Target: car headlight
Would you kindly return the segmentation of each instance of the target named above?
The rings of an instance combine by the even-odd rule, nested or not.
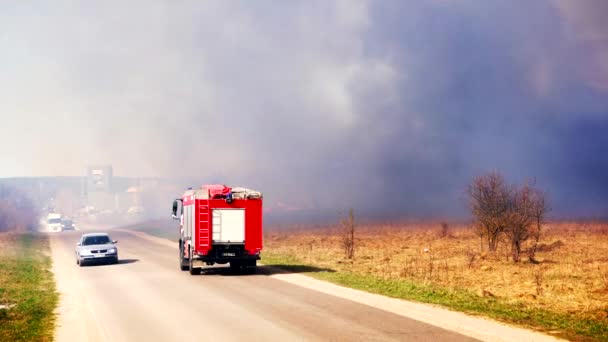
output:
[[[108,250],[108,253],[116,253],[117,252],[116,248],[112,248]]]
[[[80,250],[79,253],[81,255],[86,255],[90,254],[90,251],[88,250]]]

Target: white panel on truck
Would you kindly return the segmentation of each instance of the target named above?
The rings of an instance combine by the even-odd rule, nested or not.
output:
[[[217,243],[243,243],[245,240],[245,209],[212,209],[212,240]]]

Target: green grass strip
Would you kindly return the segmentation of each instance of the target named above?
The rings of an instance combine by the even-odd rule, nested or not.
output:
[[[53,275],[50,270],[51,263],[48,238],[43,235],[28,233],[17,236],[7,247],[5,243],[2,251],[0,251],[0,305],[15,305],[8,309],[0,309],[0,341],[53,341],[53,336],[55,319],[54,310],[58,302],[58,295],[56,291]]]

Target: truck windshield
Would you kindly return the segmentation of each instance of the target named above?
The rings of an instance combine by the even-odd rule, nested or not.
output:
[[[61,223],[61,219],[59,218],[52,218],[54,219],[49,219],[48,222],[50,224],[57,224]]]
[[[108,236],[88,236],[90,237],[85,237],[83,242],[82,245],[94,245],[107,244],[111,242]]]

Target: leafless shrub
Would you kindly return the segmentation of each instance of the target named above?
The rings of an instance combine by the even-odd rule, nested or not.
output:
[[[495,252],[502,236],[506,237],[510,245],[510,253],[514,263],[521,260],[522,245],[532,237],[534,245],[528,251],[531,262],[537,262],[534,258],[541,235],[541,227],[550,208],[545,193],[535,187],[533,182],[529,182],[519,187],[506,184],[502,176],[495,171],[485,175],[475,178],[468,189],[471,211],[475,220],[475,228],[481,242],[486,239],[489,251]]]
[[[388,278],[391,274],[391,258],[387,256],[385,256],[382,261],[384,262],[383,273],[384,271],[384,276]]]
[[[439,237],[441,238],[445,238],[449,236],[450,234],[449,228],[449,224],[446,222],[441,222],[440,224]]]
[[[401,272],[401,276],[407,278],[411,278],[415,277],[418,273],[419,266],[419,261],[417,256],[408,256],[405,262]]]
[[[543,293],[544,288],[543,290],[544,277],[545,269],[541,268],[539,268],[535,270],[534,274],[534,278],[536,286],[536,295],[540,297]]]
[[[312,262],[314,249],[314,244],[317,242],[314,239],[308,242],[309,249],[308,254],[308,260],[310,264]]]
[[[533,241],[532,247],[528,251],[528,256],[531,263],[539,263],[535,258],[542,232],[542,226],[545,222],[546,216],[551,209],[547,194],[543,191],[539,189],[533,189],[531,193],[531,212],[533,219],[533,225],[531,228],[531,234]]]
[[[511,248],[512,258],[514,262],[519,262],[521,258],[522,243],[528,240],[530,236],[530,227],[533,220],[531,199],[530,194],[532,190],[530,186],[526,184],[512,193],[511,203],[510,204],[507,217],[508,223],[504,232],[511,244]]]
[[[343,246],[346,259],[353,259],[355,254],[355,222],[354,211],[351,207],[347,216],[341,220],[342,233],[342,237],[341,241]]]
[[[450,272],[450,268],[447,260],[445,259],[444,258],[442,265],[441,265],[445,275],[445,279],[448,280],[449,278]]]
[[[538,263],[534,258],[541,235],[541,228],[549,208],[545,193],[534,187],[534,182],[530,182],[521,186],[520,188],[513,192],[509,211],[507,227],[505,230],[506,235],[511,243],[511,249],[513,261],[518,263],[521,259],[522,244],[532,237],[533,245],[527,252],[531,262]]]
[[[496,251],[500,236],[504,232],[507,223],[512,191],[511,187],[505,183],[504,178],[497,172],[495,171],[488,174],[475,178],[468,188],[469,202],[471,211],[475,220],[474,226],[476,233],[480,238],[480,243],[483,250],[483,240],[486,239],[489,251]]]
[[[477,253],[470,249],[469,248],[466,252],[467,261],[467,265],[469,269],[472,268],[477,256]]]
[[[435,259],[433,255],[431,254],[429,254],[429,256],[425,270],[426,274],[425,273],[425,277],[428,281],[432,281],[433,276],[435,268]]]

